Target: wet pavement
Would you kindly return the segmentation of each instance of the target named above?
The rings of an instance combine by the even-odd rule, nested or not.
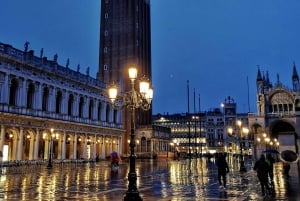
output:
[[[266,200],[283,201],[287,200],[295,201],[300,200],[300,186],[299,169],[297,164],[292,164],[290,173],[291,177],[287,180],[282,173],[282,168],[281,163],[276,163],[274,169],[275,197],[262,197],[259,184],[255,173],[252,169],[254,163],[246,159],[246,165],[248,170],[245,174],[238,171],[238,161],[234,159],[230,166],[230,172],[228,175],[228,183],[226,191],[220,191],[217,179],[217,173],[214,161],[208,160],[204,158],[175,160],[170,159],[144,160],[137,160],[136,164],[137,180],[137,184],[140,195],[145,201],[194,201],[192,200],[209,201],[217,200],[224,201],[251,201]],[[122,200],[127,190],[128,181],[127,176],[129,169],[129,161],[122,161],[118,173],[112,173],[108,161],[94,163],[76,163],[54,164],[53,169],[46,169],[47,164],[16,167],[3,167],[0,176],[0,200],[90,200],[113,201]]]

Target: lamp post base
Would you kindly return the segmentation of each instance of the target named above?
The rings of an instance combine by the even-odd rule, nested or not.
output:
[[[140,196],[138,191],[133,191],[135,192],[127,192],[124,198],[124,201],[143,201],[143,200]]]

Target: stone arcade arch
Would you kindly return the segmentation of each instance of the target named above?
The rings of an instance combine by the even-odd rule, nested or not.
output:
[[[280,151],[287,150],[287,149],[292,150],[298,153],[297,138],[296,132],[294,126],[290,123],[286,121],[280,120],[273,122],[270,127],[270,137],[278,139],[278,140],[280,144]]]

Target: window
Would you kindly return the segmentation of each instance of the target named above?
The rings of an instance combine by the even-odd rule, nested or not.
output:
[[[60,91],[58,91],[56,97],[56,111],[55,109],[56,113],[60,113],[61,111],[62,97],[62,92]]]
[[[91,98],[89,105],[89,119],[92,119],[93,117],[93,111],[94,103],[92,99]]]
[[[106,29],[104,32],[105,37],[106,36],[108,36],[108,31]]]
[[[80,97],[79,104],[79,115],[78,113],[79,117],[81,117],[82,119],[83,115],[84,103],[84,98],[82,97]]]
[[[107,68],[108,68],[106,64],[104,64],[104,69],[106,72]]]
[[[104,48],[104,53],[107,53],[107,49],[109,48],[105,47]]]
[[[108,13],[105,13],[105,17],[104,15],[105,19],[108,19]]]
[[[44,87],[43,91],[42,102],[42,111],[47,111],[48,101],[49,94],[49,90],[48,87]]]
[[[15,78],[11,80],[10,92],[9,99],[9,105],[16,105],[16,100],[18,87],[18,83],[17,78],[16,80]]]
[[[71,116],[73,115],[73,108],[74,98],[73,94],[71,94],[69,95],[68,106],[68,115]]]
[[[30,83],[28,87],[27,96],[27,109],[33,109],[34,94],[35,88],[33,83]]]
[[[98,118],[97,117],[98,121],[101,121],[101,112],[102,106],[101,102],[99,102],[98,107],[98,114],[97,116]]]

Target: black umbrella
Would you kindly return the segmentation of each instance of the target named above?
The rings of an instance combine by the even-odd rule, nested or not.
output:
[[[281,158],[284,162],[288,162],[290,163],[295,162],[299,160],[299,158],[298,154],[291,150],[284,150],[286,151],[282,151],[280,154]]]
[[[266,153],[275,154],[279,154],[279,151],[275,149],[266,149],[266,150],[262,152]]]

